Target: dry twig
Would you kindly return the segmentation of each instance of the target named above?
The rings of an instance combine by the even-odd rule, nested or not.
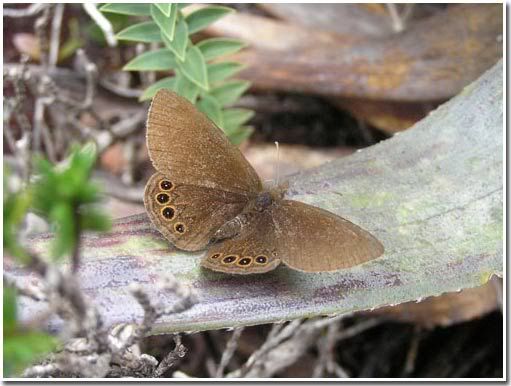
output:
[[[117,47],[117,40],[114,33],[113,28],[110,22],[102,13],[98,11],[96,4],[92,3],[86,3],[82,5],[86,12],[93,20],[103,32],[108,45],[111,47]]]
[[[403,367],[402,376],[407,377],[411,375],[415,371],[415,366],[421,335],[421,328],[418,324],[414,329],[409,348],[407,354],[404,369]]]
[[[243,327],[234,329],[232,334],[230,338],[227,343],[226,347],[222,355],[220,363],[217,368],[215,374],[217,378],[223,377],[223,374],[225,369],[232,357],[238,345],[239,340],[242,333],[244,329]]]
[[[153,376],[156,377],[160,377],[167,371],[171,368],[177,365],[178,362],[186,355],[187,351],[186,347],[181,343],[181,336],[178,334],[174,336],[175,348],[166,355],[159,364],[155,370]]]
[[[61,4],[56,3],[54,10],[54,15],[52,20],[51,31],[50,43],[49,48],[49,61],[48,63],[50,68],[54,68],[57,64],[60,45],[60,36],[65,4],[59,3]]]
[[[35,3],[37,4],[32,4],[28,7],[23,9],[17,9],[3,8],[3,16],[15,18],[30,17],[34,16],[48,8],[51,7],[51,4]]]

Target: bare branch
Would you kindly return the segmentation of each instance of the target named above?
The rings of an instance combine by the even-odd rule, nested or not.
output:
[[[15,18],[28,17],[34,16],[48,8],[51,7],[51,4],[38,3],[32,4],[28,7],[23,9],[17,9],[3,8],[3,16]]]
[[[397,9],[397,5],[393,3],[386,3],[387,11],[388,9],[392,22],[392,26],[393,30],[397,33],[403,31],[404,29],[403,21],[402,20]]]
[[[275,333],[271,334],[261,347],[251,355],[247,361],[240,369],[235,376],[242,377],[246,376],[253,367],[273,348],[286,339],[287,339],[295,333],[302,322],[302,320],[298,319],[291,322],[286,326],[282,328],[278,327],[279,331]]]
[[[65,4],[61,3],[56,3],[55,8],[54,15],[52,21],[50,42],[49,49],[49,60],[48,64],[50,68],[55,68],[57,63],[60,45],[60,37],[62,21],[64,12]]]
[[[49,46],[48,38],[46,32],[47,27],[49,23],[50,7],[46,7],[43,11],[41,16],[36,19],[34,26],[36,35],[38,39],[39,44],[40,56],[40,61],[43,67],[48,68]]]
[[[159,364],[155,370],[153,376],[156,377],[160,377],[167,371],[171,368],[177,365],[178,362],[186,355],[187,351],[186,347],[181,343],[181,336],[178,334],[174,336],[175,348],[166,355]]]
[[[92,3],[86,3],[82,5],[84,9],[94,21],[103,32],[108,45],[111,47],[117,47],[117,40],[114,33],[113,28],[109,20],[96,8],[96,4]]]
[[[417,325],[414,329],[409,348],[407,354],[404,369],[403,367],[402,376],[407,377],[411,375],[415,369],[415,365],[421,336],[421,327]]]
[[[337,340],[341,340],[350,338],[357,335],[366,330],[374,327],[382,323],[382,319],[373,318],[375,319],[370,319],[366,321],[361,322],[349,328],[340,331],[336,337]]]
[[[224,370],[228,364],[232,357],[238,345],[239,339],[244,329],[243,327],[234,329],[232,334],[230,338],[222,355],[220,363],[216,371],[216,377],[218,378],[223,377]]]

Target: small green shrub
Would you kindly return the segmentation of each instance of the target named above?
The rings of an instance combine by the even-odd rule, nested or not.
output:
[[[166,88],[174,91],[191,101],[223,130],[233,143],[239,144],[251,134],[252,128],[244,125],[253,115],[252,110],[228,108],[249,88],[250,82],[230,79],[243,68],[242,64],[230,61],[218,61],[219,56],[233,53],[244,47],[244,43],[236,39],[220,38],[206,39],[195,45],[189,37],[232,11],[229,7],[211,5],[194,11],[185,16],[181,9],[188,4],[126,4],[112,3],[101,6],[101,11],[118,14],[136,16],[142,19],[149,17],[149,21],[142,21],[119,31],[116,35],[118,39],[142,43],[161,43],[162,48],[144,53],[134,58],[123,67],[126,71],[166,71],[171,73],[144,90],[140,100],[151,99],[159,89]]]
[[[80,149],[75,147],[70,157],[60,166],[54,166],[44,159],[39,159],[36,164],[39,176],[40,176],[30,189],[32,198],[31,207],[35,212],[48,220],[55,227],[56,236],[52,254],[54,258],[59,258],[66,254],[72,253],[78,241],[79,235],[82,231],[107,231],[110,226],[110,221],[95,205],[100,199],[98,187],[90,181],[90,176],[96,161],[96,147],[92,144],[87,144]]]
[[[43,159],[37,160],[36,164],[38,172],[35,181],[26,188],[15,191],[10,190],[6,181],[8,177],[8,169],[4,174],[4,212],[3,216],[4,226],[3,235],[4,251],[22,264],[31,265],[31,254],[18,242],[19,227],[26,214],[30,210],[44,217],[56,230],[56,236],[53,246],[52,256],[56,258],[72,253],[79,240],[81,232],[87,230],[103,231],[109,229],[110,220],[94,206],[100,199],[98,187],[89,181],[92,169],[96,160],[96,150],[94,145],[86,145],[81,148],[75,148],[69,158],[57,167]],[[9,376],[18,375],[24,368],[51,351],[57,346],[58,340],[50,335],[33,329],[28,329],[18,323],[16,308],[16,294],[14,289],[4,286],[3,310],[4,354],[4,375]]]

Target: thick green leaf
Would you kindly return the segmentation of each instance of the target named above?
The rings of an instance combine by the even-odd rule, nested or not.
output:
[[[207,65],[208,79],[210,83],[214,83],[222,81],[229,77],[234,75],[240,71],[244,66],[244,65],[238,62],[220,62]]]
[[[199,303],[186,312],[162,316],[154,325],[153,334],[204,330],[251,325],[324,315],[347,314],[391,304],[398,304],[484,284],[494,274],[503,275],[504,212],[503,207],[503,65],[502,61],[476,82],[408,130],[378,144],[349,156],[288,178],[289,186],[286,197],[326,209],[351,221],[374,234],[385,245],[385,254],[380,258],[352,268],[329,273],[303,273],[282,266],[267,274],[239,276],[222,274],[199,268],[204,252],[184,252],[174,248],[154,230],[146,213],[118,220],[110,234],[84,236],[80,274],[80,283],[96,304],[101,304],[104,325],[142,320],[140,305],[130,294],[129,287],[134,283],[141,285],[151,299],[157,299],[167,305],[175,304],[176,296],[162,292],[154,284],[156,277],[171,272],[182,284],[191,286],[197,293]],[[23,298],[23,315],[28,320],[45,314],[46,305]],[[29,240],[35,252],[47,255],[52,235],[40,235]],[[3,270],[21,282],[34,279],[8,259]],[[50,323],[55,327],[59,325],[56,319]]]
[[[121,31],[116,34],[116,38],[119,40],[124,40],[142,42],[157,42],[161,41],[161,33],[159,28],[157,24],[153,22],[144,22],[135,24]]]
[[[185,61],[186,55],[186,51],[189,39],[188,38],[188,34],[187,25],[184,19],[182,18],[178,20],[175,30],[174,38],[171,42],[163,32],[161,35],[166,47],[173,52],[180,61]]]
[[[227,133],[230,133],[244,124],[254,116],[254,112],[248,109],[236,108],[223,109],[224,128]]]
[[[171,15],[173,4],[171,3],[155,3],[155,4],[159,9],[166,17],[170,17]]]
[[[246,81],[231,81],[213,89],[210,94],[215,97],[222,106],[227,106],[232,104],[237,101],[242,94],[250,87],[250,82]]]
[[[233,9],[227,7],[221,6],[208,6],[197,10],[189,14],[186,18],[188,26],[189,33],[192,34],[197,32],[205,28],[210,24],[228,14],[233,12]]]
[[[203,95],[201,99],[197,104],[197,108],[205,114],[219,127],[223,127],[223,115],[222,110],[220,105],[216,99],[212,97],[207,95]]]
[[[177,19],[177,7],[173,6],[171,9],[171,13],[170,16],[166,16],[160,9],[160,8],[153,4],[152,3],[150,8],[151,12],[151,16],[154,21],[158,25],[160,29],[162,34],[163,34],[171,41],[174,39],[175,27]]]
[[[182,73],[192,82],[199,86],[202,90],[209,90],[209,82],[208,80],[206,63],[203,56],[199,49],[195,46],[189,46],[187,52],[186,59],[184,63],[178,63],[179,68]]]
[[[161,89],[165,89],[174,90],[176,79],[173,75],[172,77],[167,77],[160,80],[156,82],[152,85],[145,89],[141,96],[140,95],[139,101],[144,101],[150,99],[155,95],[157,91]]]
[[[206,61],[210,60],[223,55],[228,55],[236,52],[246,46],[246,44],[240,40],[227,38],[211,38],[200,41],[197,46],[201,51]]]
[[[123,70],[128,71],[157,71],[168,70],[176,67],[177,65],[175,60],[171,54],[168,49],[160,49],[158,50],[146,52],[136,57],[126,64],[123,68]]]
[[[101,6],[100,11],[105,12],[115,13],[127,15],[140,16],[150,16],[150,4],[128,3],[109,3]]]

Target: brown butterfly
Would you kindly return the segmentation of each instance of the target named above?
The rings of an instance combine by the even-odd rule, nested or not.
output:
[[[376,258],[383,254],[384,248],[376,238],[356,225],[327,211],[296,201],[284,199],[285,185],[267,191],[263,188],[260,178],[239,150],[231,144],[223,132],[187,100],[172,92],[160,90],[153,99],[148,115],[147,128],[147,144],[150,157],[157,171],[147,182],[144,195],[145,206],[151,220],[158,230],[177,247],[184,250],[193,251],[209,248],[201,263],[205,268],[233,274],[263,273],[275,269],[281,262],[293,269],[309,272],[331,271],[351,267]]]

